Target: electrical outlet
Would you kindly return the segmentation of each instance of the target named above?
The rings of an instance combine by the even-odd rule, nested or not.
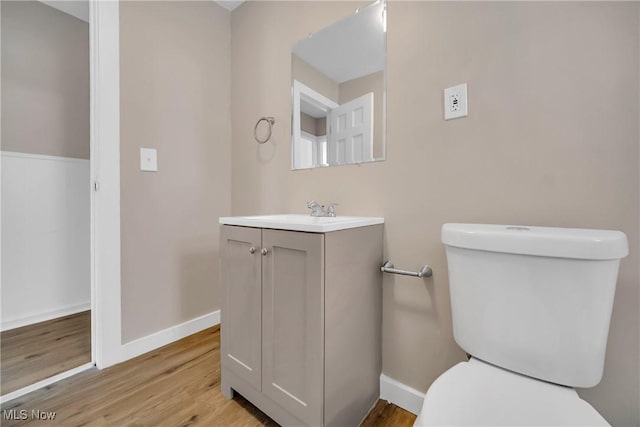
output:
[[[444,119],[447,120],[468,116],[467,87],[467,83],[444,89]]]

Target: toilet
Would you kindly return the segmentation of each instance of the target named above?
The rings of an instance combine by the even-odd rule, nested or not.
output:
[[[469,356],[469,360],[455,365],[435,380],[426,393],[421,411],[414,426],[608,426],[608,422],[589,404],[580,398],[573,387],[593,387],[601,381],[619,263],[629,253],[626,235],[617,231],[469,224],[445,224],[442,229],[442,241],[446,247],[454,339]]]

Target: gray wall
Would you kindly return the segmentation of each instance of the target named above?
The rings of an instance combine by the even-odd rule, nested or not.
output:
[[[297,56],[292,54],[291,57],[292,71],[290,71],[294,78],[309,87],[326,97],[338,103],[339,93],[339,84],[331,79]]]
[[[315,136],[321,136],[326,135],[326,117],[319,118],[315,118],[305,113],[300,113],[300,126],[301,130]]]
[[[36,1],[2,1],[1,40],[2,63],[1,76],[2,95],[1,99],[2,121],[1,132],[2,150],[6,151],[89,159],[89,31],[87,23]]]
[[[219,233],[217,218],[230,213],[230,27],[229,13],[213,2],[120,2],[121,124],[122,342],[127,342],[218,309],[218,261]],[[157,148],[159,172],[153,173],[139,171],[139,147]]]
[[[465,357],[452,338],[446,258],[439,234],[443,223],[453,221],[619,229],[629,236],[630,254],[621,264],[603,381],[597,387],[579,392],[616,426],[638,426],[639,330],[638,302],[639,134],[639,3],[561,2],[391,2],[388,7],[388,96],[387,161],[363,165],[290,171],[290,48],[295,41],[352,12],[356,4],[340,2],[247,2],[232,13],[232,212],[236,215],[303,211],[307,199],[339,202],[339,214],[385,216],[385,256],[403,268],[417,268],[425,262],[433,266],[434,278],[425,281],[388,275],[384,276],[383,373],[423,392],[445,370]],[[469,84],[469,118],[443,121],[442,89],[465,82]],[[256,119],[265,114],[276,116],[273,140],[261,146],[254,142],[252,132]],[[454,23],[459,31],[449,31]]]

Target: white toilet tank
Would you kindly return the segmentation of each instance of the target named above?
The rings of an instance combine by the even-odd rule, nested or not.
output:
[[[539,379],[573,387],[593,387],[601,380],[619,263],[629,253],[625,234],[615,231],[470,224],[445,224],[442,229],[442,241],[446,246],[448,264],[454,338],[467,353],[486,362]]]

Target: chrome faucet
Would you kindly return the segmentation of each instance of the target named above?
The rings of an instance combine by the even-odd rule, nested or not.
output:
[[[325,211],[324,205],[321,205],[315,201],[311,200],[311,201],[307,202],[307,208],[311,209],[310,215],[314,217],[335,217],[336,215],[335,209],[336,203],[330,203]]]
[[[329,217],[336,217],[335,206],[338,204],[336,203],[329,203],[329,204],[326,211],[326,216]]]
[[[316,217],[323,217],[327,214],[322,205],[313,200],[312,200],[308,202],[307,203],[307,208],[311,209],[311,211],[310,215]]]

